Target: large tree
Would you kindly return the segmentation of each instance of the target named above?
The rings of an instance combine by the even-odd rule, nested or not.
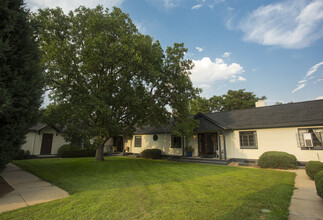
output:
[[[23,0],[1,0],[0,3],[0,125],[0,171],[9,162],[10,162],[17,153],[24,142],[29,127],[33,125],[37,120],[38,110],[42,102],[43,84],[40,66],[39,65],[39,56],[38,49],[33,37],[32,25],[29,21],[29,13],[24,8]]]
[[[170,117],[183,117],[182,109],[187,108],[188,101],[199,91],[194,89],[189,77],[192,61],[183,59],[186,51],[183,45],[175,43],[173,47],[168,47],[164,52],[158,41],[154,41],[151,37],[140,33],[127,14],[123,13],[119,8],[115,8],[111,11],[98,6],[94,9],[81,7],[66,15],[60,8],[40,10],[33,18],[39,24],[38,35],[39,42],[42,53],[42,64],[45,69],[48,87],[51,91],[51,98],[53,102],[46,114],[50,117],[55,118],[56,122],[64,126],[70,136],[78,135],[94,142],[97,147],[96,160],[103,160],[103,146],[109,138],[122,134],[132,134],[136,127],[140,127],[149,124],[157,126],[168,121]]]
[[[255,107],[255,102],[261,99],[263,100],[267,98],[264,96],[258,97],[252,92],[246,92],[244,88],[239,90],[228,90],[227,94],[220,96],[214,96],[208,99],[203,97],[198,97],[195,99],[191,100],[190,105],[190,113],[195,114],[199,112],[206,113],[234,110],[241,109],[251,108]]]

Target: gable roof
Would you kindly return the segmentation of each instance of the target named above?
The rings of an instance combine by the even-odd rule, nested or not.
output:
[[[37,124],[29,128],[29,130],[34,131],[39,131],[48,126],[47,125],[47,124],[39,122]]]
[[[310,101],[278,105],[248,109],[220,112],[210,113],[206,114],[200,113],[195,116],[196,119],[202,115],[210,121],[214,121],[218,125],[219,125],[225,129],[244,129],[267,128],[285,127],[308,126],[323,125],[323,100],[317,100],[313,101]]]

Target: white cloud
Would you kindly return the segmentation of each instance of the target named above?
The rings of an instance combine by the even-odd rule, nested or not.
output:
[[[323,61],[321,62],[320,62],[311,67],[306,74],[302,80],[298,81],[298,85],[297,86],[292,92],[293,93],[305,87],[306,83],[307,83],[312,79],[314,78],[313,75],[318,70],[321,65],[323,65]],[[318,79],[313,83],[315,83],[322,80],[323,79]]]
[[[31,9],[32,11],[36,11],[40,8],[42,9],[47,7],[52,8],[61,7],[64,11],[66,13],[77,8],[81,5],[92,8],[96,7],[99,4],[103,5],[103,7],[107,8],[111,8],[114,6],[120,7],[122,4],[124,0],[93,0],[89,1],[85,0],[26,0],[27,7]]]
[[[223,52],[225,53],[221,56],[224,58],[226,58],[230,57],[231,53],[232,52]]]
[[[229,82],[234,83],[238,81],[246,81],[246,78],[242,77],[243,76],[238,76],[238,77],[235,75],[231,77],[233,78],[229,80]]]
[[[259,7],[250,14],[240,23],[239,28],[245,32],[244,40],[258,43],[264,45],[268,45],[279,46],[285,48],[303,48],[308,46],[323,36],[323,0],[317,0],[310,1],[302,0],[285,0],[282,2]]]
[[[323,65],[323,61],[319,63],[310,68],[310,69],[307,73],[305,77],[306,78],[310,76],[317,71],[320,66]]]
[[[200,52],[202,52],[204,49],[200,47],[196,47],[196,51],[197,50]]]
[[[193,60],[194,65],[195,65],[191,72],[193,73],[190,75],[191,79],[195,86],[201,87],[208,88],[215,82],[221,80],[229,80],[230,82],[245,81],[246,79],[238,74],[243,74],[244,70],[240,64],[235,63],[227,64],[221,58],[216,58],[214,62],[208,57],[204,57],[203,59],[199,60]]]
[[[315,99],[317,100],[319,100],[323,99],[323,96],[320,96]]]
[[[190,9],[195,10],[201,8],[203,6],[200,4],[196,4],[198,5],[195,5]]]
[[[164,7],[167,8],[172,8],[178,6],[180,0],[162,0],[163,4],[164,2]]]
[[[291,92],[293,93],[305,87],[306,84],[304,83],[299,85],[298,84],[297,88],[296,88]]]

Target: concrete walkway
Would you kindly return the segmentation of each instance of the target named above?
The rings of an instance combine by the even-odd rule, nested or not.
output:
[[[3,212],[23,207],[54,200],[64,198],[69,196],[69,194],[63,190],[44,181],[12,164],[8,164],[4,171],[0,174],[6,182],[14,188],[14,191],[10,192],[6,194],[2,197],[0,197],[0,213]]]
[[[315,182],[308,177],[304,169],[298,169],[296,172],[295,185],[295,189],[292,197],[291,202],[289,209],[289,220],[305,220],[303,219],[312,220],[323,220],[323,199],[318,196],[316,192]]]

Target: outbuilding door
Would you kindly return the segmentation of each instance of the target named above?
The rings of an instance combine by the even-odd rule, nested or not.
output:
[[[48,134],[44,133],[42,139],[41,151],[40,153],[45,155],[50,154],[51,154],[52,145],[53,135],[54,134]]]

